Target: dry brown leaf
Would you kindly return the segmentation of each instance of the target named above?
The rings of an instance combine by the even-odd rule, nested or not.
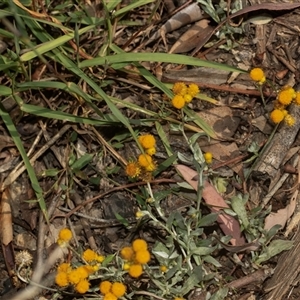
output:
[[[147,42],[146,45],[147,45],[157,39],[163,34],[165,34],[171,32],[188,24],[190,24],[199,20],[204,17],[203,16],[201,10],[198,4],[196,3],[192,3],[192,4],[188,6],[181,10],[173,16],[158,30],[153,34]]]
[[[237,128],[240,122],[240,118],[233,116],[233,112],[232,111],[229,107],[225,106],[223,107],[215,107],[211,109],[204,111],[202,111],[198,113],[199,117],[203,119],[209,125],[210,125],[220,138],[225,139],[232,137],[236,131]]]
[[[220,212],[217,221],[220,227],[225,234],[232,237],[230,241],[232,245],[237,246],[245,244],[245,240],[241,233],[240,225],[237,220],[233,217],[227,214],[222,211],[223,208],[230,208],[224,200],[212,185],[207,181],[205,181],[202,193],[202,197],[212,212]],[[186,182],[188,182],[197,192],[198,186],[198,182],[194,179],[198,175],[196,171],[184,165],[175,165],[176,169],[182,176]]]
[[[210,21],[206,19],[203,19],[194,24],[191,28],[186,31],[172,47],[169,52],[170,53],[184,53],[189,51],[195,48],[205,37],[206,36],[211,34],[211,33],[214,29],[215,28],[209,25]]]
[[[3,148],[15,146],[15,144],[13,142],[12,138],[8,136],[0,135],[0,150],[1,152]]]
[[[277,211],[276,213],[272,212],[267,216],[265,220],[265,224],[264,228],[265,230],[269,230],[275,225],[280,225],[283,227],[284,227],[286,223],[293,214],[295,210],[296,206],[297,195],[295,194],[294,194],[289,204],[284,208]],[[298,191],[296,191],[297,193],[298,195]]]

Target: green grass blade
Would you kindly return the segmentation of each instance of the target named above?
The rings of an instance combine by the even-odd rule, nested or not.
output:
[[[77,123],[92,125],[97,126],[106,126],[116,124],[118,124],[118,122],[114,122],[109,120],[100,120],[89,118],[82,117],[74,115],[59,111],[54,111],[50,109],[29,104],[24,104],[20,97],[16,95],[15,94],[15,98],[19,105],[21,110],[24,112],[38,116],[39,116],[51,119],[55,119]]]
[[[128,5],[127,5],[121,9],[117,11],[113,14],[113,17],[118,17],[128,12],[133,10],[134,9],[147,4],[154,2],[156,0],[139,0],[137,1],[133,1]]]
[[[59,38],[42,43],[44,44],[39,45],[34,49],[22,55],[21,54],[20,60],[23,62],[31,60],[34,58],[43,54],[57,48],[62,45],[66,43],[75,37],[75,32],[71,32],[66,35],[60,36]],[[95,25],[90,25],[78,30],[77,35],[81,35],[93,29]]]
[[[84,60],[79,64],[79,68],[82,68],[94,66],[107,64],[122,63],[126,62],[130,63],[134,62],[147,61],[161,62],[181,64],[202,67],[207,67],[219,69],[233,72],[246,73],[246,71],[227,65],[219,63],[211,62],[188,56],[176,54],[160,53],[123,53],[110,56],[100,57],[88,60]]]

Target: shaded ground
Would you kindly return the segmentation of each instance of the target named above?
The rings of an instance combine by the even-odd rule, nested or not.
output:
[[[176,183],[198,181],[201,176],[188,178],[188,174],[179,175],[174,167],[175,163],[195,169],[198,165],[187,139],[200,130],[191,117],[182,118],[182,114],[170,106],[161,91],[152,87],[136,70],[136,66],[103,65],[89,68],[85,71],[101,85],[106,94],[119,100],[113,104],[131,121],[136,134],[151,133],[156,137],[157,147],[155,159],[159,168],[150,181],[154,196],[160,199],[157,206],[151,203],[145,181],[129,179],[125,172],[126,163],[139,155],[140,150],[125,125],[116,121],[106,102],[82,80],[63,66],[50,60],[47,66],[37,59],[32,61],[32,79],[43,81],[53,77],[60,82],[74,83],[73,92],[51,88],[33,89],[18,92],[25,103],[88,118],[112,117],[104,126],[94,126],[53,116],[48,118],[21,108],[12,97],[3,97],[2,104],[13,120],[28,155],[43,191],[50,220],[48,228],[41,220],[43,216],[25,168],[18,174],[21,158],[4,122],[0,125],[1,173],[3,186],[2,213],[10,204],[13,228],[13,241],[5,242],[6,229],[2,231],[1,291],[3,299],[12,299],[16,292],[27,286],[16,278],[13,252],[27,250],[34,256],[34,264],[41,257],[49,255],[54,247],[59,230],[64,227],[70,227],[76,236],[73,247],[81,251],[89,247],[106,256],[114,253],[138,237],[145,239],[153,251],[158,242],[167,245],[171,237],[162,220],[175,216],[173,221],[178,235],[184,235],[179,216],[191,227],[202,246],[213,249],[210,255],[220,264],[219,268],[209,261],[203,269],[213,277],[195,283],[190,292],[181,296],[194,300],[201,299],[227,287],[233,288],[222,299],[299,299],[298,276],[299,272],[298,249],[299,245],[298,218],[298,164],[300,113],[299,107],[293,104],[288,109],[295,118],[295,124],[291,127],[281,123],[277,128],[269,119],[278,90],[287,84],[298,90],[299,66],[299,9],[284,10],[278,6],[273,11],[271,7],[263,7],[231,20],[231,27],[224,25],[221,38],[212,37],[210,48],[201,47],[193,56],[210,61],[227,64],[247,71],[254,67],[263,68],[269,81],[262,89],[266,106],[264,107],[259,89],[250,78],[248,73],[240,74],[218,69],[188,67],[183,65],[147,62],[141,64],[164,83],[173,83],[180,81],[197,83],[202,93],[188,107],[209,124],[216,134],[212,139],[201,135],[197,142],[202,151],[213,153],[213,164],[203,170],[205,179],[217,188],[218,195],[230,204],[233,197],[240,197],[244,201],[252,231],[246,232],[242,252],[224,238],[217,221],[197,233],[200,218],[211,214],[210,204],[202,200],[199,210],[196,191]],[[158,31],[173,14],[172,8],[181,9],[176,2],[164,1],[152,16],[153,6],[147,5],[129,12],[125,20],[140,21],[145,26],[122,26],[116,22],[112,42],[127,52],[165,52],[170,48],[175,53],[191,54],[202,40],[208,39],[215,32],[217,24],[206,14],[171,32]],[[80,48],[85,51],[72,56],[73,60],[97,56],[108,38],[102,26],[100,34],[90,33],[80,36]],[[155,299],[155,285],[146,275],[139,281],[124,277],[132,295],[127,299]],[[251,247],[262,234],[268,211],[276,212],[281,209],[283,214],[272,217],[268,229],[279,222],[283,226],[274,237],[266,237],[261,249]],[[294,241],[294,248],[279,255],[272,255],[258,264],[254,260],[267,253],[271,239]],[[175,42],[198,21],[196,30],[199,36],[190,31],[190,37],[174,49]],[[74,91],[77,84],[82,91],[99,99],[91,105]],[[156,222],[147,216],[137,220],[135,212],[148,210],[161,222]],[[11,39],[3,39],[8,48],[1,53],[5,57],[10,51],[17,51]],[[89,6],[92,16],[104,16],[103,8]],[[1,85],[14,86],[7,72],[1,78]],[[15,80],[21,85],[29,81],[20,72]],[[60,296],[64,299],[84,299],[70,290],[71,295]],[[54,299],[53,293],[43,290],[46,299]],[[176,295],[169,293],[158,299],[172,299]],[[159,32],[159,38],[151,41],[152,32]],[[190,125],[185,128],[185,137],[180,128],[182,123]],[[178,285],[184,286],[188,280],[186,275]],[[2,216],[2,228],[6,227],[8,220]],[[157,256],[153,255],[152,268],[157,265]],[[45,285],[54,287],[53,276]],[[198,221],[189,223],[196,211]],[[242,216],[237,213],[236,219],[240,219],[243,228]],[[285,225],[294,213],[290,226]],[[55,274],[54,264],[48,273]],[[180,249],[180,245],[173,241],[175,249]],[[149,116],[145,110],[151,111],[154,115]],[[55,37],[61,32],[52,32]]]

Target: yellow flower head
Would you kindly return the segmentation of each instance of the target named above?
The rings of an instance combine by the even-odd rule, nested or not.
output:
[[[135,253],[135,261],[140,264],[147,264],[150,260],[150,252],[147,250],[140,250]]]
[[[118,282],[114,282],[111,287],[111,292],[117,297],[121,297],[125,294],[126,290],[126,286],[122,283]]]
[[[128,246],[129,247],[126,247],[122,248],[120,254],[122,258],[129,261],[133,259],[134,257],[134,252],[133,248]]]
[[[196,84],[192,83],[193,84],[189,84],[187,91],[187,94],[191,95],[192,98],[196,96],[199,92],[200,91],[198,86]]]
[[[295,118],[289,114],[287,114],[284,118],[284,122],[289,126],[293,126],[295,123]]]
[[[135,278],[139,277],[142,273],[143,272],[142,265],[138,264],[135,264],[131,265],[128,272],[131,277]]]
[[[172,89],[174,93],[174,94],[178,95],[182,95],[183,97],[184,93],[185,95],[187,91],[187,87],[185,83],[181,82],[176,82],[178,83],[175,83]]]
[[[185,101],[186,104],[187,102],[187,104],[191,102],[193,98],[194,97],[190,94],[185,94],[183,97]]]
[[[208,164],[211,164],[212,162],[213,156],[211,152],[206,152],[204,155],[205,162]]]
[[[146,171],[148,172],[152,172],[157,169],[156,163],[153,162],[151,163],[146,167],[145,168]]]
[[[175,108],[179,109],[183,108],[185,104],[185,100],[183,96],[179,95],[175,95],[172,100],[172,104],[174,108],[175,106]]]
[[[99,289],[100,287],[100,292],[104,295],[108,294],[111,290],[112,283],[108,281],[102,281],[100,284]]]
[[[93,274],[95,271],[94,267],[96,266],[88,265],[84,265],[86,266],[83,266],[87,272],[89,274]]]
[[[138,139],[139,142],[144,149],[147,149],[155,147],[156,141],[153,135],[149,134],[144,134],[146,135],[141,135]]]
[[[163,273],[167,272],[168,269],[167,266],[163,265],[160,266],[160,271]]]
[[[98,254],[94,251],[90,249],[87,249],[83,252],[82,257],[85,261],[90,262],[96,260]]]
[[[77,269],[77,271],[79,275],[81,280],[85,279],[89,276],[89,272],[85,265],[83,266],[79,266]]]
[[[96,260],[97,262],[101,263],[105,260],[105,256],[101,255],[97,255]]]
[[[146,241],[142,239],[137,239],[133,241],[132,246],[132,247],[135,252],[143,250],[147,250],[148,246]]]
[[[142,211],[137,211],[135,214],[137,220],[141,218],[145,215]]]
[[[250,72],[250,76],[252,80],[258,82],[259,84],[263,84],[266,80],[264,72],[261,68],[253,68]]]
[[[141,170],[139,164],[136,162],[129,162],[126,166],[125,171],[127,175],[128,176],[132,178],[139,176],[139,175],[141,172]]]
[[[152,164],[152,157],[150,155],[146,154],[140,154],[138,158],[138,162],[140,166],[145,168]]]
[[[82,275],[80,271],[77,270],[79,269],[77,269],[70,271],[68,274],[68,279],[70,283],[75,284],[79,283],[79,281],[83,279],[81,276]]]
[[[58,272],[55,278],[55,282],[58,286],[63,287],[67,286],[69,284],[68,277],[67,273],[65,272]]]
[[[72,233],[71,230],[67,229],[68,228],[63,228],[65,229],[60,230],[57,242],[60,246],[64,246],[70,241],[72,237]]]
[[[273,123],[277,124],[281,122],[284,118],[284,114],[282,110],[276,109],[275,109],[271,112],[270,117],[270,118],[273,122]]]
[[[152,148],[149,148],[145,150],[146,154],[151,155],[149,156],[153,156],[156,152],[156,148],[154,147],[150,147]]]
[[[129,270],[130,266],[130,264],[128,263],[124,263],[123,267],[123,271],[124,269],[125,271]]]
[[[184,300],[184,298],[179,297],[175,297],[174,300]]]
[[[291,87],[289,86],[285,86],[278,94],[278,102],[285,106],[290,104],[292,101],[296,96],[295,90]]]
[[[112,293],[110,292],[106,294],[105,295],[103,298],[103,300],[117,300],[117,297]]]
[[[60,272],[66,272],[66,273],[70,271],[71,271],[72,268],[71,267],[69,263],[62,263],[57,267],[57,271]]]
[[[296,92],[295,99],[294,98],[295,104],[300,105],[300,92],[298,92],[300,91]]]
[[[75,289],[78,293],[83,294],[87,292],[89,288],[90,284],[88,281],[88,280],[85,279],[80,281],[78,282],[80,283],[76,284]]]
[[[95,272],[99,270],[100,266],[98,263],[97,265],[93,265],[92,267],[94,271]]]

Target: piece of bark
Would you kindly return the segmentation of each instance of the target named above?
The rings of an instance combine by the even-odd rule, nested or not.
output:
[[[271,300],[275,299],[277,300],[286,299],[286,293],[296,284],[295,279],[297,278],[300,271],[300,258],[299,254],[300,250],[300,231],[299,229],[294,240],[294,246],[289,250],[280,255],[274,274],[270,280],[267,283],[264,289],[267,294],[265,295],[264,300]]]
[[[258,164],[254,170],[260,172],[258,173],[267,174],[272,178],[274,178],[279,169],[286,154],[290,148],[296,137],[300,127],[300,107],[295,105],[291,105],[290,114],[295,118],[295,122],[294,126],[289,126],[285,124],[279,126],[279,130],[274,136],[268,148],[264,152]]]
[[[206,83],[217,85],[225,84],[231,72],[227,71],[218,69],[202,67],[198,67],[200,68],[195,68],[188,70],[169,70],[164,73],[163,76],[162,80],[166,82],[186,81],[193,82],[197,82],[202,80]]]

